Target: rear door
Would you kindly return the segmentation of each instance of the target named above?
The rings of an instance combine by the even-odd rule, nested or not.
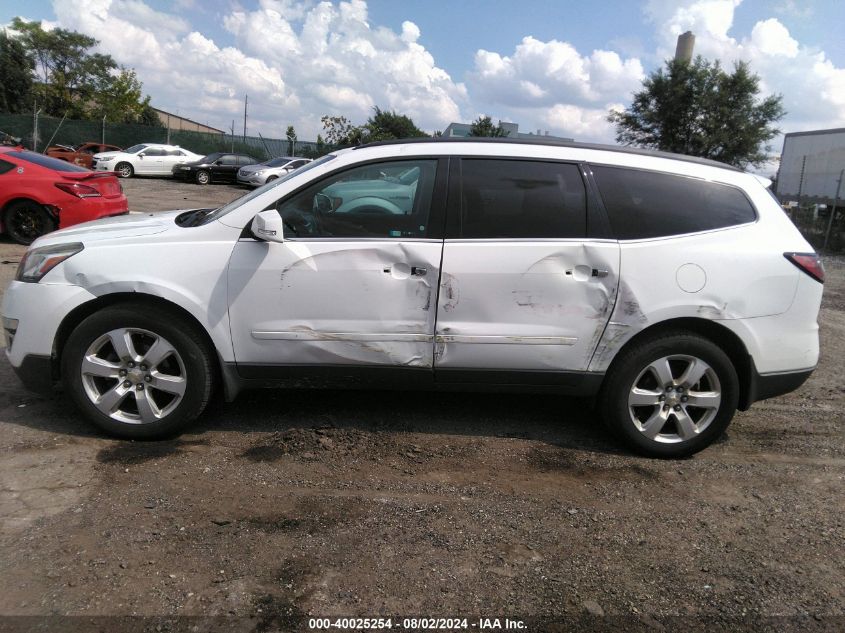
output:
[[[538,372],[548,372],[553,382],[555,372],[584,372],[612,311],[617,292],[619,268],[619,246],[615,240],[602,238],[591,213],[583,168],[577,164],[528,160],[466,158],[456,161],[451,172],[448,233],[444,246],[436,331],[435,365],[437,382],[536,382]]]
[[[422,379],[431,380],[436,298],[443,241],[445,159],[422,158],[410,160],[373,162],[334,173],[272,205],[284,219],[284,243],[267,243],[245,236],[236,245],[228,267],[229,309],[234,350],[240,373],[247,377],[284,377],[287,370],[303,378],[310,370],[362,368],[427,369]],[[396,177],[414,168],[417,178],[397,191]]]

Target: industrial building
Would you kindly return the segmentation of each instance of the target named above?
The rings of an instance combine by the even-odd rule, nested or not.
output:
[[[842,198],[845,193],[845,182],[840,186],[840,180],[845,169],[845,128],[786,133],[777,179],[776,193],[781,202],[786,204],[791,203],[833,205],[837,197],[842,205]]]

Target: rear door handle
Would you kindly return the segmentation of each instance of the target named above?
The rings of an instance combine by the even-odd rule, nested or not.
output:
[[[416,276],[425,276],[428,272],[426,267],[411,266],[411,275]]]
[[[597,269],[593,268],[592,271],[592,276],[595,277],[601,278],[606,277],[608,276],[609,272],[608,270]]]

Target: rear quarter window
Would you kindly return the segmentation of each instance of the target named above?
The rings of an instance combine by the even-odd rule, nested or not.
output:
[[[756,221],[756,212],[745,194],[737,187],[679,175],[604,166],[592,166],[592,170],[606,209],[616,239],[640,239],[678,235],[729,227]]]
[[[19,151],[12,154],[15,158],[50,169],[63,172],[90,172],[90,170],[71,163],[33,152],[27,151]]]
[[[13,163],[0,159],[0,175],[4,174],[14,169],[15,165]]]

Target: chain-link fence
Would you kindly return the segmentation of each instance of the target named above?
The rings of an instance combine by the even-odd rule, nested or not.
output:
[[[202,155],[218,151],[232,151],[251,155],[261,160],[288,155],[291,148],[287,139],[278,139],[178,130],[168,130],[162,127],[80,120],[72,120],[41,116],[37,117],[37,132],[35,116],[20,114],[0,114],[0,131],[15,137],[20,137],[26,147],[43,152],[50,144],[75,145],[85,142],[101,142],[126,148],[139,143],[171,143]],[[294,151],[296,156],[315,157],[330,151],[331,147],[305,141],[296,141]]]
[[[805,206],[796,206],[786,209],[786,213],[810,244],[818,250],[828,252],[845,252],[845,202],[835,208],[821,205]]]

